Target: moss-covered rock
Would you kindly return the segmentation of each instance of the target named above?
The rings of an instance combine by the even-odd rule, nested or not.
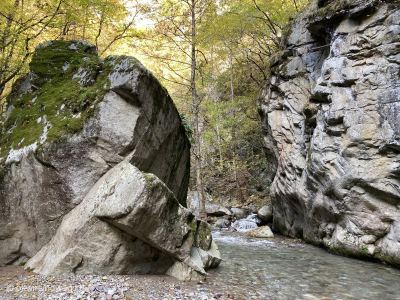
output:
[[[93,45],[84,42],[57,41],[53,42],[47,42],[37,47],[30,64],[31,73],[27,77],[30,92],[25,92],[20,89],[9,95],[7,102],[9,106],[13,108],[8,115],[1,131],[0,142],[1,146],[0,157],[5,161],[11,150],[19,149],[34,144],[38,146],[46,141],[51,142],[56,140],[65,134],[75,133],[81,130],[85,120],[93,114],[95,104],[103,99],[109,85],[108,74],[111,66],[103,62],[97,54]]]
[[[8,223],[13,229],[13,235],[0,240],[0,265],[25,261],[37,253],[53,236],[64,216],[81,202],[89,191],[103,175],[123,160],[140,169],[148,189],[156,191],[164,184],[169,190],[168,198],[171,209],[171,224],[180,223],[180,204],[185,206],[189,177],[190,145],[177,110],[168,93],[155,77],[136,58],[125,56],[111,56],[102,60],[97,54],[93,45],[78,41],[55,41],[45,43],[37,48],[30,64],[30,72],[25,78],[14,85],[12,94],[7,99],[8,107],[6,121],[1,129],[0,170],[0,228]],[[184,215],[185,224],[190,221]]]

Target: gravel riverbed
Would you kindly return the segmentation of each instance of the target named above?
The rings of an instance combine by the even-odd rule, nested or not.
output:
[[[60,276],[45,276],[25,271],[21,266],[8,266],[4,267],[0,267],[0,300],[17,299],[38,299],[42,300],[57,299],[81,299],[90,300],[95,299],[99,300],[118,299],[166,299],[170,300],[177,299],[234,299],[235,296],[226,291],[214,291],[209,285],[205,285],[201,282],[181,282],[171,277],[163,275],[145,276],[134,275],[134,276],[117,275],[99,276],[94,275]]]

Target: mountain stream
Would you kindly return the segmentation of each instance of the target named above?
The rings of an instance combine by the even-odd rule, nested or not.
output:
[[[222,231],[213,233],[214,239],[217,243],[223,258],[221,265],[216,269],[210,271],[209,279],[204,283],[213,289],[228,291],[234,295],[234,299],[288,299],[293,300],[308,299],[358,299],[400,300],[400,270],[391,267],[383,264],[368,262],[331,254],[325,250],[298,240],[278,236],[273,239],[256,239],[247,236],[243,233]]]

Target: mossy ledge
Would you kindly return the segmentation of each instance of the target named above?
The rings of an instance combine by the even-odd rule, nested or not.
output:
[[[45,43],[37,47],[30,64],[30,72],[23,83],[13,88],[13,93],[7,98],[8,112],[6,120],[2,127],[0,135],[0,160],[4,163],[11,150],[17,150],[32,145],[39,146],[45,142],[57,141],[62,136],[79,132],[82,128],[84,121],[94,113],[95,104],[103,99],[104,95],[109,89],[109,81],[108,76],[113,67],[109,59],[102,60],[98,55],[93,45],[80,41],[54,41]]]

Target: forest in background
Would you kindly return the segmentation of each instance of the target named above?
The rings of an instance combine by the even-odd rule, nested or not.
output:
[[[198,191],[201,203],[204,191],[220,202],[234,204],[263,201],[268,198],[268,190],[270,183],[265,156],[262,149],[262,138],[257,109],[257,98],[268,77],[268,63],[271,56],[278,51],[282,32],[294,15],[305,7],[307,0],[151,0],[144,1],[109,0],[3,0],[0,10],[0,100],[3,119],[6,111],[6,99],[14,82],[26,74],[31,56],[36,46],[48,40],[83,40],[95,45],[102,57],[112,54],[123,54],[137,57],[166,87],[177,106],[192,144],[192,172],[190,189]]]

